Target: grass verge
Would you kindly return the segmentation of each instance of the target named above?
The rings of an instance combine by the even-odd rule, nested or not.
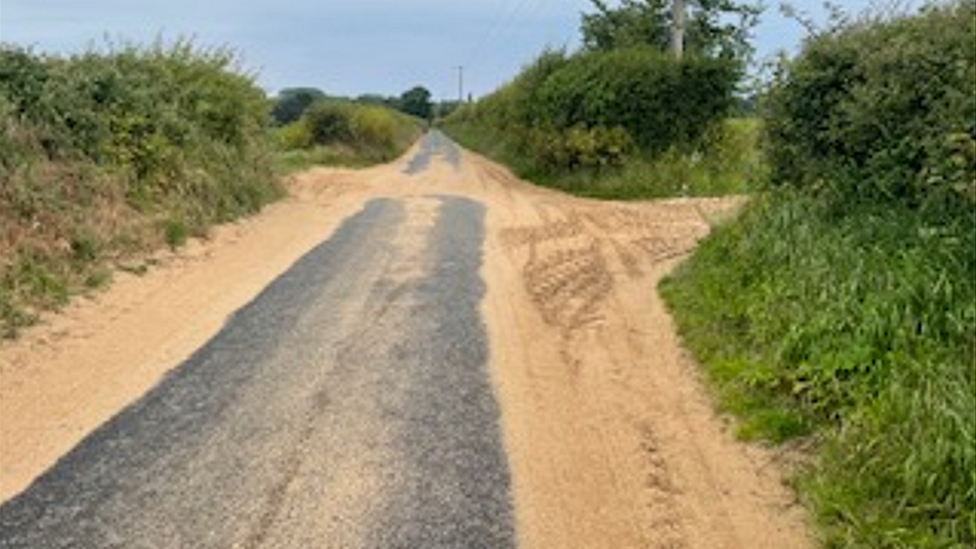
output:
[[[923,548],[960,548],[976,546],[976,213],[972,208],[936,221],[910,209],[864,205],[841,214],[798,192],[783,191],[756,198],[737,221],[716,229],[690,260],[661,284],[662,293],[673,310],[683,338],[706,369],[723,407],[741,417],[741,436],[779,441],[805,435],[817,442],[815,463],[797,479],[800,493],[810,503],[824,527],[826,547]]]

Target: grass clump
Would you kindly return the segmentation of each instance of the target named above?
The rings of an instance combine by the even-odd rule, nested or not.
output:
[[[188,227],[185,222],[179,219],[168,219],[163,224],[164,237],[167,245],[174,250],[183,246],[189,240],[190,232]]]
[[[189,235],[204,235],[209,225],[250,214],[283,193],[274,176],[267,138],[267,99],[250,76],[240,73],[235,55],[227,50],[205,50],[182,40],[171,46],[110,45],[103,51],[93,50],[68,57],[47,56],[12,46],[0,46],[0,329],[7,337],[34,320],[41,311],[63,305],[71,294],[103,285],[107,280],[106,265],[164,244],[180,245],[187,235],[175,237],[167,220],[180,219]]]
[[[766,150],[770,160],[770,184],[734,222],[718,228],[661,288],[676,317],[682,335],[708,372],[725,407],[739,415],[744,436],[780,441],[806,435],[814,442],[815,458],[796,484],[821,521],[825,546],[833,548],[966,548],[976,546],[976,192],[976,172],[969,149],[976,138],[976,49],[976,2],[966,0],[926,8],[916,15],[850,21],[809,40],[800,58],[789,64],[766,98]]]

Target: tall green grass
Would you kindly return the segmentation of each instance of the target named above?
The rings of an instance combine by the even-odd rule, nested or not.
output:
[[[976,539],[976,211],[963,209],[951,221],[927,219],[916,211],[890,206],[865,207],[855,215],[837,216],[818,200],[791,190],[756,198],[737,222],[716,229],[690,260],[662,285],[662,292],[673,309],[683,336],[715,381],[724,407],[740,415],[742,435],[780,441],[809,434],[821,442],[819,460],[800,480],[801,493],[810,500],[827,528],[827,547],[972,547]]]

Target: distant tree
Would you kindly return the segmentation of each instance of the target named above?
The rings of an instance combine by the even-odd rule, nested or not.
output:
[[[463,105],[462,103],[456,100],[446,100],[438,103],[435,108],[437,117],[444,118],[450,115]]]
[[[326,96],[322,91],[315,88],[291,88],[282,90],[275,99],[272,108],[272,116],[277,124],[283,126],[291,123],[297,121],[314,102],[325,98]]]
[[[676,11],[672,2],[680,0],[622,0],[619,6],[613,8],[604,0],[591,0],[596,12],[583,15],[581,27],[584,47],[589,50],[605,51],[622,48],[646,46],[663,51],[672,48],[672,35]],[[748,40],[750,30],[756,23],[761,9],[757,6],[735,0],[681,0],[684,6],[680,13],[688,12],[684,18],[684,51],[690,54],[711,57],[733,57],[744,61],[752,50]]]
[[[399,103],[399,99],[395,97],[389,97],[378,94],[364,94],[356,97],[356,102],[361,104],[368,105],[386,106],[388,107],[397,108]]]
[[[417,86],[403,93],[400,99],[400,109],[405,112],[414,116],[424,119],[431,119],[433,112],[433,105],[431,101],[432,93],[422,86]]]

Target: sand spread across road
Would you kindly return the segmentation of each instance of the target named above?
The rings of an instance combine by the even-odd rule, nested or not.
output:
[[[487,230],[481,274],[488,288],[481,310],[488,330],[491,372],[502,415],[502,425],[512,482],[519,544],[527,548],[810,548],[803,510],[783,482],[783,472],[772,452],[733,440],[726,422],[716,415],[693,362],[681,347],[670,318],[656,291],[656,284],[707,234],[712,224],[742,205],[737,199],[607,203],[572,198],[518,181],[504,168],[438,139],[420,146],[399,162],[363,171],[317,169],[296,176],[290,184],[292,196],[248,220],[216,229],[211,238],[156,258],[157,265],[142,276],[120,273],[110,289],[48,318],[17,341],[0,343],[0,502],[14,496],[99,425],[145,393],[218,331],[228,317],[372,198],[462,196],[485,205]]]

